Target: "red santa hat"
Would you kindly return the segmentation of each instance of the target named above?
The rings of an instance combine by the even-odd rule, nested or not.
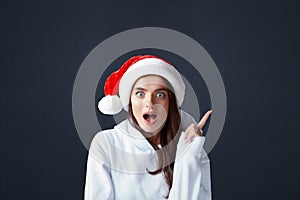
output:
[[[99,101],[98,106],[99,110],[104,114],[113,115],[118,113],[124,108],[127,112],[130,96],[131,91],[134,84],[140,77],[148,75],[157,75],[162,77],[166,79],[171,85],[176,97],[179,108],[183,103],[185,91],[185,85],[179,72],[167,61],[161,58],[151,55],[144,55],[142,56],[135,56],[126,61],[121,67],[118,71],[112,73],[107,79],[104,86],[104,90],[105,96]]]

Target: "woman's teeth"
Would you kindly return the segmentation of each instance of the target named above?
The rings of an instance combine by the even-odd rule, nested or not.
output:
[[[146,121],[151,122],[149,121],[154,121],[157,117],[157,115],[153,114],[146,114],[144,115],[143,116],[143,117]]]

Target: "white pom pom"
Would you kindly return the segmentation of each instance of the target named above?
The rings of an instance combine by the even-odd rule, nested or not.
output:
[[[98,108],[103,114],[112,115],[119,113],[122,109],[122,105],[120,100],[118,96],[116,95],[110,96],[112,95],[107,95],[100,100],[98,104]]]

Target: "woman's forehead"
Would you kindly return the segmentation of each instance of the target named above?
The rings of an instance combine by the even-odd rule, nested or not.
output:
[[[156,86],[168,88],[168,85],[164,78],[160,77],[162,76],[154,75],[146,75],[148,76],[144,76],[138,79],[135,83],[133,87],[133,89],[139,87],[143,87],[151,85]]]

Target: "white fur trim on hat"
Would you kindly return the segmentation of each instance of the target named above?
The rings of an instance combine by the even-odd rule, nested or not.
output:
[[[112,115],[119,113],[122,109],[122,105],[119,97],[116,95],[110,96],[112,95],[107,95],[100,100],[98,104],[98,108],[103,114]]]

